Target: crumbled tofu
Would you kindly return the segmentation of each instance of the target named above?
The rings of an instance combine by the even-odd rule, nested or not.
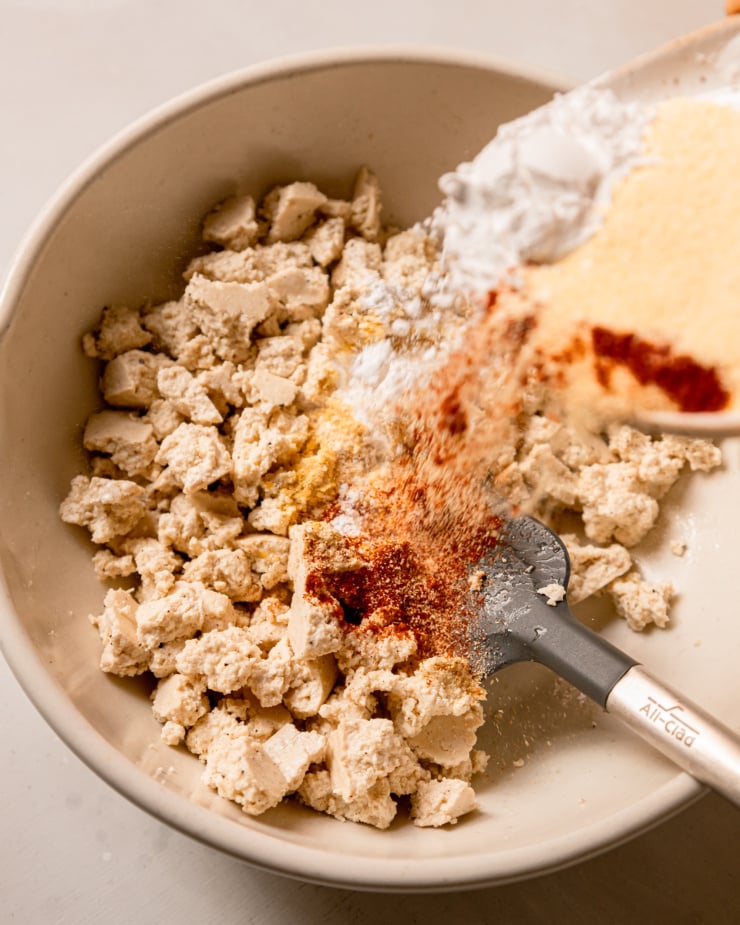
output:
[[[387,779],[381,779],[350,802],[345,801],[333,792],[329,771],[321,769],[306,774],[297,794],[304,803],[320,812],[326,813],[342,820],[365,823],[381,830],[389,827],[397,812],[397,805],[391,795],[390,784]]]
[[[196,557],[206,551],[227,547],[243,532],[244,520],[234,500],[209,492],[197,492],[190,495],[176,495],[171,502],[169,512],[162,514],[158,523],[158,537],[160,542],[192,557]]]
[[[277,585],[288,581],[288,560],[290,545],[290,540],[286,537],[275,536],[270,534],[253,534],[234,540],[234,545],[246,554],[252,570],[258,575],[265,590],[271,590]]]
[[[565,544],[570,558],[571,571],[568,589],[568,598],[574,604],[596,594],[621,575],[625,574],[631,568],[632,559],[627,549],[619,544],[612,544],[607,547],[581,544],[574,535],[562,535],[561,538]]]
[[[189,307],[184,300],[165,302],[145,310],[142,319],[142,324],[151,335],[151,344],[154,349],[167,354],[174,359],[179,359],[181,355],[187,351],[189,343],[195,338],[199,330],[191,315]]]
[[[297,182],[283,187],[276,187],[265,198],[263,205],[263,213],[270,224],[267,239],[268,243],[296,241],[314,221],[316,210],[328,200],[312,183]]]
[[[443,825],[456,823],[460,816],[467,814],[477,808],[477,802],[473,788],[463,780],[446,779],[421,782],[411,799],[411,816],[415,825],[422,827],[438,827]]]
[[[245,687],[248,683],[253,669],[261,657],[260,651],[251,640],[246,630],[236,626],[231,626],[221,630],[212,630],[197,638],[190,639],[183,648],[176,661],[178,671],[189,677],[204,678],[209,689],[219,693],[228,694]]]
[[[322,520],[347,495],[360,497],[382,454],[350,393],[359,381],[377,384],[382,393],[397,374],[392,357],[415,356],[404,377],[454,342],[470,310],[462,297],[448,292],[437,240],[419,225],[402,232],[382,227],[379,183],[367,168],[360,169],[350,199],[330,199],[309,182],[275,187],[260,203],[243,194],[221,201],[203,220],[203,239],[217,247],[190,260],[180,298],[139,308],[106,307],[96,328],[82,338],[85,353],[105,362],[100,385],[107,407],[88,418],[82,442],[91,455],[89,475],[76,476],[59,510],[64,521],[87,527],[99,548],[92,559],[97,576],[131,586],[106,592],[101,616],[90,617],[102,640],[101,669],[124,677],[146,673],[157,680],[151,703],[165,744],[185,747],[203,763],[203,782],[250,814],[262,813],[292,796],[321,813],[386,829],[402,806],[416,826],[446,826],[477,808],[471,781],[489,759],[476,745],[486,694],[464,658],[428,654],[423,641],[393,606],[377,603],[358,610],[352,589],[371,569],[370,551],[349,514]],[[542,383],[524,387],[519,415],[511,415],[508,435],[489,462],[492,484],[512,504],[575,531],[563,536],[572,561],[568,598],[573,604],[597,594],[608,598],[633,629],[668,625],[672,586],[642,579],[631,553],[657,521],[659,502],[684,471],[708,472],[722,463],[719,450],[711,442],[668,435],[650,437],[625,425],[589,433],[548,410]],[[566,595],[562,584],[537,589],[552,606]],[[484,572],[469,571],[470,590],[483,590]]]
[[[351,224],[367,241],[377,241],[381,228],[380,214],[381,210],[381,199],[379,181],[366,167],[362,167],[358,173],[355,183],[351,208]]]
[[[223,439],[215,428],[201,425],[183,423],[178,426],[175,431],[164,438],[157,454],[156,461],[167,466],[173,479],[187,493],[193,493],[206,488],[231,471],[231,457]]]
[[[556,582],[554,582],[537,589],[537,593],[543,596],[547,605],[555,607],[560,602],[565,599],[566,594],[566,590],[564,586]]]
[[[89,478],[80,474],[72,480],[70,491],[60,507],[60,517],[67,523],[83,526],[89,529],[93,543],[105,543],[129,532],[139,523],[146,511],[144,489],[136,483],[122,479],[101,478],[97,477]]]
[[[187,285],[185,296],[193,317],[219,357],[237,363],[245,361],[249,355],[251,334],[255,327],[269,316],[271,309],[268,288],[261,282],[248,284],[235,282],[212,281],[196,273]]]
[[[345,801],[352,801],[365,792],[380,779],[388,776],[400,764],[403,741],[395,731],[391,720],[378,718],[369,720],[355,719],[340,723],[336,729],[329,733],[327,744],[327,764],[331,777],[332,791]]]
[[[126,555],[118,556],[107,549],[101,549],[93,555],[93,563],[97,577],[102,580],[124,578],[136,573],[136,565],[132,555]]]
[[[345,222],[341,216],[336,216],[321,223],[306,236],[312,257],[321,267],[327,267],[341,256],[345,240]]]
[[[92,617],[91,621],[98,629],[103,646],[100,662],[100,666],[103,671],[123,676],[139,675],[148,668],[148,651],[138,643],[136,628],[136,619],[137,603],[129,591],[111,589],[106,593],[103,613],[97,617]]]
[[[178,581],[170,594],[142,603],[136,612],[137,637],[144,646],[151,649],[168,642],[191,637],[202,629],[208,630],[225,628],[236,621],[236,614],[229,599],[224,595],[209,590],[197,582]]]
[[[235,251],[240,251],[256,243],[259,232],[259,226],[256,219],[256,208],[254,200],[250,195],[231,197],[225,200],[206,216],[203,226],[203,239],[218,244]]]
[[[158,445],[155,438],[152,426],[143,419],[122,411],[103,411],[93,415],[88,419],[83,436],[83,444],[87,450],[108,454],[114,465],[127,475],[132,477],[146,474],[150,468],[158,451]]]
[[[624,618],[632,629],[640,631],[652,623],[661,629],[669,624],[669,604],[675,590],[670,582],[650,582],[641,577],[636,570],[632,570],[625,575],[614,580],[607,586],[607,590],[612,597],[618,614]]]
[[[184,727],[191,727],[211,708],[206,694],[206,685],[202,680],[194,681],[179,674],[173,674],[160,681],[153,696],[153,714],[160,723],[172,722]]]
[[[336,659],[329,653],[318,658],[298,660],[293,658],[289,682],[290,686],[284,693],[283,700],[295,718],[306,719],[318,715],[320,709],[327,699],[334,686],[338,673]]]
[[[139,310],[120,306],[111,306],[104,308],[97,328],[83,337],[83,348],[86,356],[109,360],[127,351],[145,346],[151,341],[151,334],[141,326],[141,318]]]
[[[192,423],[205,425],[222,423],[223,417],[210,399],[206,390],[194,376],[184,367],[173,365],[160,370],[157,377],[157,385],[159,392],[165,399],[169,399],[173,408],[184,417],[188,418]]]
[[[159,395],[157,387],[157,377],[160,370],[172,362],[161,354],[152,354],[137,349],[133,349],[118,355],[106,365],[102,380],[103,395],[107,403],[113,406],[128,408],[148,408]]]

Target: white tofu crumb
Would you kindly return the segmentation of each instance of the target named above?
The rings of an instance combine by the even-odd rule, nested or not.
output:
[[[145,346],[151,341],[151,334],[142,328],[139,310],[121,306],[110,306],[103,309],[97,328],[83,337],[83,348],[86,356],[109,360],[124,352]]]
[[[148,651],[138,643],[135,617],[137,609],[137,604],[131,593],[125,590],[111,589],[106,593],[103,612],[99,617],[91,617],[92,624],[97,627],[103,646],[100,662],[101,670],[122,676],[131,676],[143,673],[148,668]]]
[[[314,221],[316,210],[327,202],[327,197],[317,189],[313,183],[297,182],[283,187],[276,187],[265,198],[262,209],[265,216],[270,223],[267,239],[268,243],[293,241],[299,238]]]
[[[170,475],[186,493],[193,493],[206,488],[231,471],[231,457],[223,439],[215,428],[201,425],[182,423],[163,440],[156,458],[157,462],[168,467]]]
[[[209,689],[219,693],[228,694],[247,686],[253,667],[259,662],[261,655],[260,651],[251,640],[246,630],[236,626],[231,626],[221,630],[213,630],[186,642],[176,661],[178,671],[190,678],[204,678]]]
[[[167,721],[162,725],[161,736],[162,741],[169,746],[173,747],[182,743],[186,734],[186,730],[184,726],[172,721]]]
[[[563,585],[556,583],[551,583],[536,590],[537,594],[542,595],[545,599],[547,605],[554,607],[566,597],[566,590]]]
[[[149,353],[136,349],[119,354],[106,365],[102,380],[102,391],[106,402],[113,406],[127,408],[148,408],[158,396],[157,377],[160,370],[173,362],[161,354]]]
[[[206,688],[205,683],[201,680],[194,681],[179,674],[174,674],[159,682],[153,696],[153,713],[156,719],[162,723],[172,722],[184,727],[193,726],[199,718],[209,711],[210,707],[208,699],[205,695]]]
[[[327,764],[331,777],[332,791],[344,801],[354,800],[380,779],[388,776],[401,762],[403,741],[394,730],[393,723],[389,720],[378,718],[369,720],[355,719],[340,723],[336,729],[329,733],[327,743]]]
[[[563,534],[561,538],[566,546],[571,564],[571,572],[568,587],[568,598],[574,604],[599,592],[615,579],[629,571],[632,564],[632,557],[626,548],[618,544],[612,544],[606,548],[593,545],[582,545],[575,536]]]
[[[652,624],[664,629],[669,623],[669,605],[675,590],[670,582],[653,583],[642,578],[635,569],[625,575],[611,582],[607,589],[614,601],[617,613],[624,618],[633,630],[640,631]]]
[[[415,825],[422,827],[436,827],[456,823],[459,818],[477,808],[477,801],[473,788],[463,780],[448,779],[421,782],[411,798],[411,816]]]
[[[188,581],[196,581],[226,595],[234,601],[247,602],[254,602],[261,599],[263,588],[258,575],[253,572],[247,554],[241,549],[219,549],[204,552],[186,564],[183,569],[183,578]]]
[[[367,241],[376,241],[380,233],[381,223],[380,219],[381,207],[381,199],[379,181],[364,165],[358,173],[356,178],[351,206],[350,223]]]
[[[158,447],[152,426],[143,419],[122,411],[102,411],[91,416],[87,421],[83,437],[83,444],[87,450],[108,454],[112,462],[125,474],[133,477],[146,474],[150,468],[158,451]]]
[[[340,216],[327,219],[309,232],[306,236],[311,255],[320,266],[327,267],[340,258],[343,249],[345,238],[345,220]]]
[[[188,418],[192,423],[205,425],[222,423],[223,417],[209,397],[205,389],[189,370],[177,365],[173,365],[160,370],[157,377],[157,385],[159,392],[165,399],[169,399],[173,408],[184,417]]]
[[[94,477],[90,478],[81,475],[73,478],[69,493],[60,506],[60,516],[64,522],[89,528],[93,542],[103,544],[132,530],[146,513],[145,490],[136,483],[127,480]]]
[[[256,218],[256,209],[254,199],[248,195],[230,197],[219,204],[206,216],[203,226],[203,236],[204,240],[216,243],[235,251],[240,251],[255,244],[259,233],[259,228]]]
[[[191,279],[185,291],[185,297],[194,319],[218,356],[235,363],[245,362],[249,356],[252,332],[256,326],[267,318],[271,310],[268,288],[262,282],[247,283],[213,281],[197,273]]]

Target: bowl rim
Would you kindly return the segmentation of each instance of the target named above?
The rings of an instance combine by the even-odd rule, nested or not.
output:
[[[566,835],[504,853],[434,858],[423,861],[374,858],[353,867],[347,876],[328,863],[326,852],[286,842],[277,836],[246,829],[171,791],[121,756],[74,707],[60,684],[53,679],[15,611],[4,576],[0,572],[0,649],[28,698],[66,745],[93,771],[119,793],[152,816],[195,839],[265,871],[323,885],[386,892],[441,892],[453,889],[470,889],[512,882],[555,871],[608,850],[645,831],[701,795],[703,787],[682,772],[648,796],[611,816]],[[37,259],[69,207],[105,168],[149,135],[200,106],[246,87],[302,73],[376,62],[404,62],[478,68],[565,91],[573,85],[568,79],[486,54],[435,46],[394,44],[334,48],[281,57],[236,70],[187,90],[133,121],[96,150],[69,177],[43,207],[21,241],[8,266],[0,293],[0,344],[10,326],[17,303]]]

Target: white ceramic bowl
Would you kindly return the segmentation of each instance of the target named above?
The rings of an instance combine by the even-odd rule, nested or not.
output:
[[[95,368],[79,351],[79,336],[93,324],[102,305],[166,297],[178,290],[180,270],[196,242],[199,220],[210,204],[239,188],[261,193],[272,182],[310,177],[332,194],[345,194],[356,166],[366,162],[380,175],[388,220],[403,225],[427,214],[437,201],[437,175],[477,152],[499,123],[541,103],[552,93],[547,81],[466,55],[390,49],[377,51],[327,53],[254,68],[190,93],[124,132],[78,172],[40,218],[11,268],[0,306],[0,466],[0,558],[3,573],[2,642],[7,658],[31,699],[70,747],[116,789],[153,814],[192,836],[268,870],[319,882],[370,889],[433,890],[498,883],[551,870],[615,844],[680,806],[700,791],[696,784],[574,697],[560,691],[546,672],[519,666],[503,674],[492,690],[491,706],[505,713],[489,720],[482,738],[497,757],[479,787],[481,810],[449,830],[422,830],[400,820],[385,832],[333,820],[292,804],[257,818],[248,817],[199,784],[200,765],[192,755],[162,745],[143,682],[114,680],[98,671],[99,642],[86,617],[99,610],[104,590],[92,574],[90,547],[79,530],[61,524],[57,511],[71,477],[85,465],[80,448],[81,425],[95,404]],[[665,527],[668,532],[689,534],[689,553],[679,564],[662,562],[663,569],[675,574],[684,599],[672,632],[634,638],[621,626],[606,629],[660,673],[730,721],[740,645],[740,624],[728,627],[701,591],[726,579],[727,551],[716,544],[731,526],[726,494],[736,492],[735,458],[728,472],[693,483],[681,497],[696,512]]]

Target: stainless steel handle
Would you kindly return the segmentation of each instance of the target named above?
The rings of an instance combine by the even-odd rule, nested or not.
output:
[[[618,717],[656,748],[698,780],[708,785],[740,806],[740,737],[681,694],[654,678],[639,664],[628,670],[624,676],[615,684],[606,701],[607,712]]]

